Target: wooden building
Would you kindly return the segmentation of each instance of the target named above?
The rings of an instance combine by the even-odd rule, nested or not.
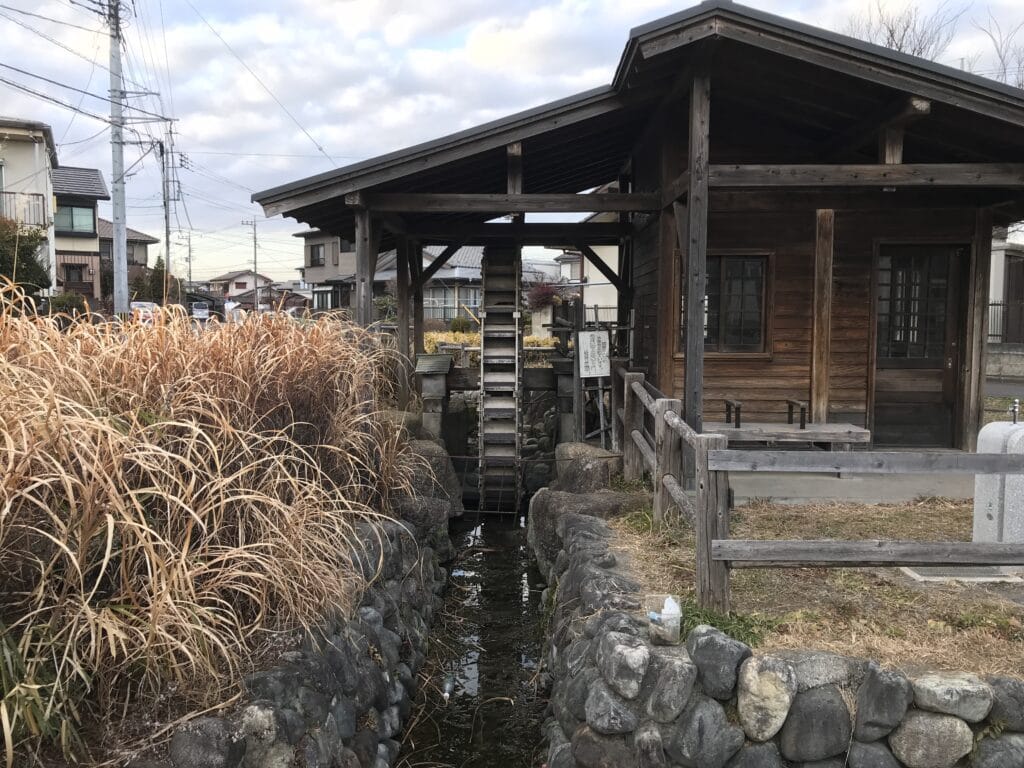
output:
[[[720,421],[725,398],[743,400],[746,421],[784,422],[787,399],[809,400],[812,421],[847,423],[870,429],[877,444],[973,447],[981,418],[992,225],[1024,218],[1024,91],[722,0],[713,0],[631,31],[612,84],[440,139],[256,194],[267,215],[283,214],[356,242],[363,311],[378,250],[396,245],[407,254],[398,287],[416,294],[424,279],[415,252],[421,246],[502,243],[581,247],[615,242],[620,248],[617,283],[623,305],[638,310],[638,362],[661,390],[684,400],[686,420],[700,430],[704,420]],[[536,211],[615,212],[618,222],[534,225],[518,215]],[[620,193],[579,194],[617,180]]]

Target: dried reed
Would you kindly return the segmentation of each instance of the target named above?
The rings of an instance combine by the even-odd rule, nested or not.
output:
[[[326,615],[351,609],[364,582],[351,557],[358,544],[355,523],[387,513],[389,494],[410,487],[413,465],[396,432],[375,414],[389,390],[394,354],[361,329],[335,319],[302,324],[280,315],[253,316],[238,324],[213,324],[199,331],[181,311],[164,310],[154,324],[69,322],[29,316],[15,286],[0,285],[0,650],[0,723],[8,767],[43,748],[59,747],[67,760],[91,760],[81,733],[83,725],[110,718],[172,684],[196,706],[210,704],[237,680],[248,656],[272,633],[310,626]]]

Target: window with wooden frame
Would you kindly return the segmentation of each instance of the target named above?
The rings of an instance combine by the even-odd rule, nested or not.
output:
[[[313,244],[309,246],[309,266],[313,267],[324,266],[325,264],[325,248],[324,244]]]
[[[768,254],[710,254],[707,258],[707,285],[704,333],[705,351],[709,353],[764,353],[767,346],[766,297],[769,266]]]

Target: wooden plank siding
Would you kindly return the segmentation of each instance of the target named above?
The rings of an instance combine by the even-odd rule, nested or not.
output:
[[[805,211],[757,211],[711,212],[708,252],[723,254],[730,252],[765,253],[770,257],[767,312],[768,348],[764,354],[706,354],[703,405],[709,421],[723,420],[725,398],[742,400],[744,420],[784,422],[787,410],[786,399],[810,399],[813,328],[816,210],[810,207]],[[972,242],[977,232],[974,209],[941,210],[835,211],[828,421],[870,426],[869,410],[874,379],[874,338],[872,296],[875,253],[880,242]],[[685,363],[680,340],[674,348],[671,382],[659,378],[657,339],[669,328],[677,328],[681,291],[678,279],[669,292],[663,284],[664,262],[659,263],[661,231],[654,220],[637,234],[634,244],[634,275],[639,323],[638,362],[650,371],[653,383],[668,396],[683,397]]]
[[[767,291],[767,315],[768,351],[759,355],[707,354],[705,358],[704,387],[704,410],[708,421],[723,420],[725,398],[744,401],[744,419],[779,421],[786,420],[786,398],[807,400],[809,396],[816,215],[814,209],[805,212],[766,213],[762,212],[711,213],[709,233],[709,253],[747,252],[768,254],[770,262]],[[683,393],[684,358],[677,345],[672,382],[673,397]]]

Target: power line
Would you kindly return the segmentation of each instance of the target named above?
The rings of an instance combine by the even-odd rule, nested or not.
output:
[[[0,9],[2,9],[58,24],[89,32],[95,32],[98,30],[88,28],[84,26],[54,18],[12,7],[4,4],[0,4]]]
[[[186,2],[203,22],[228,50],[253,77],[282,110],[309,139],[320,153],[332,163],[332,165],[337,166],[336,162],[287,108],[252,69],[198,10],[190,0],[185,0]]]
[[[109,124],[109,119],[103,117],[82,109],[56,98],[32,89],[16,82],[0,76],[0,82],[40,99],[53,103],[77,113],[105,123]]]
[[[0,17],[5,18],[57,46],[88,63],[92,63],[90,59],[67,45],[20,20],[0,11]],[[100,67],[109,73],[109,68],[101,64],[96,64]],[[138,83],[132,82],[137,87],[141,87]]]
[[[11,70],[18,73],[41,80],[49,84],[64,88],[109,103],[113,100],[107,97],[98,95],[76,87],[64,84],[50,78],[6,64],[0,63],[0,67]],[[125,108],[153,117],[162,121],[169,121],[170,118],[136,107],[126,104]]]

